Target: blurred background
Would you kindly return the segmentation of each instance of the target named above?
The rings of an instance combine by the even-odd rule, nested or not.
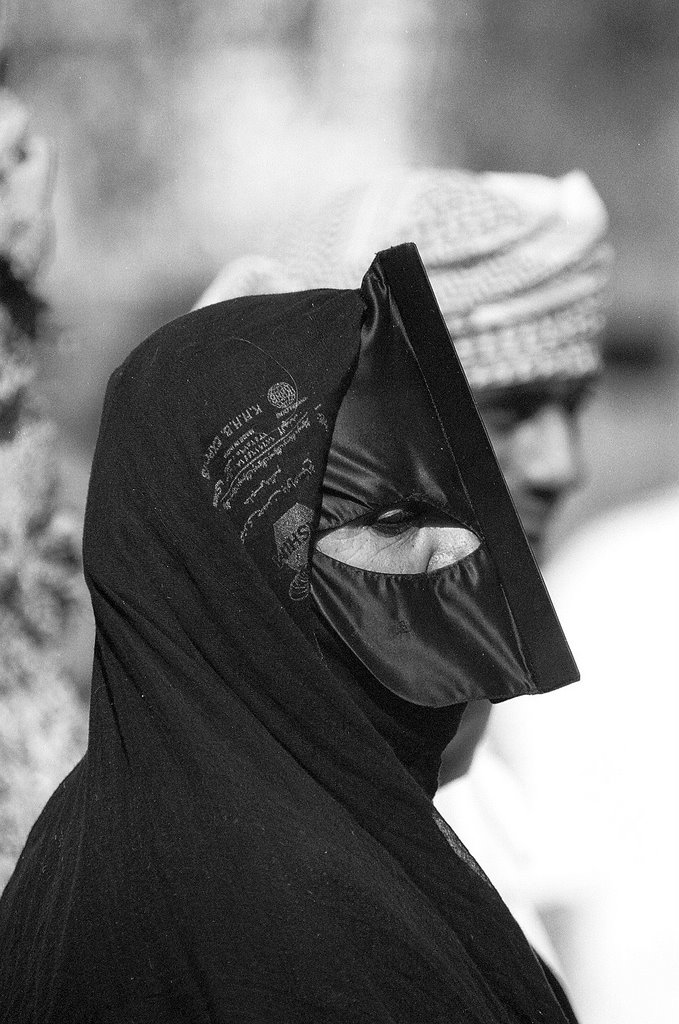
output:
[[[679,203],[679,9],[673,0],[567,0],[557,5],[527,0],[279,0],[118,0],[114,15],[106,0],[14,0],[6,35],[4,80],[29,107],[36,128],[55,138],[60,156],[56,190],[57,250],[45,289],[63,331],[58,357],[46,368],[44,384],[73,460],[86,465],[92,452],[106,377],[114,365],[150,330],[189,308],[225,259],[257,248],[260,235],[307,200],[364,171],[399,162],[561,174],[577,166],[589,173],[609,209],[617,259],[606,348],[612,374],[586,425],[591,468],[590,486],[575,497],[558,527],[555,543],[582,518],[679,477],[677,419]]]
[[[533,0],[187,0],[13,0],[5,14],[2,80],[29,109],[35,129],[55,140],[59,156],[55,196],[56,249],[39,291],[49,302],[57,339],[40,357],[37,392],[58,430],[55,448],[68,504],[81,513],[106,379],[115,365],[152,329],[189,309],[227,259],[254,250],[277,222],[359,174],[397,163],[540,172],[556,176],[578,167],[589,174],[608,208],[617,260],[610,295],[610,320],[604,343],[606,371],[601,388],[585,413],[582,436],[590,478],[564,509],[551,539],[556,557],[590,522],[677,485],[679,475],[679,6],[672,0],[563,0],[555,5]],[[85,601],[58,655],[86,698],[92,629]]]

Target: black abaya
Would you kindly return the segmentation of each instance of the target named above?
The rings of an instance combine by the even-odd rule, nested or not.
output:
[[[163,328],[133,352],[109,383],[90,485],[84,546],[86,573],[97,623],[88,752],[51,799],[35,827],[0,904],[0,1018],[12,1024],[264,1022],[350,1024],[502,1024],[573,1019],[493,887],[430,805],[438,755],[454,731],[463,706],[416,708],[378,683],[317,615],[308,590],[310,536],[318,521],[321,489],[333,424],[358,360],[362,325],[376,292],[364,291],[323,291],[235,300],[197,311]]]

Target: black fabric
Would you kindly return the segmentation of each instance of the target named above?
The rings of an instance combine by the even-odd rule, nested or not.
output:
[[[321,482],[332,426],[357,358],[365,302],[359,293],[327,291],[237,300],[198,311],[165,327],[140,346],[111,378],[90,483],[84,546],[85,564],[97,625],[88,752],[50,801],[33,830],[0,904],[0,1018],[12,1024],[267,1022],[480,1024],[567,1020],[538,961],[496,893],[436,814],[424,789],[436,754],[455,725],[460,709],[413,709],[368,678],[353,674],[345,652],[324,629],[308,596],[308,546],[319,512]]]
[[[369,287],[381,297],[377,304],[377,330],[381,319],[392,333],[400,335],[414,357],[426,386],[443,437],[454,459],[467,499],[474,511],[477,535],[482,537],[500,578],[521,643],[522,652],[537,690],[543,692],[562,686],[579,679],[579,672],[520,522],[462,368],[417,249],[411,242],[381,252],[377,261],[379,272],[372,275]]]
[[[534,691],[519,649],[509,609],[488,553],[481,546],[458,562],[431,572],[400,575],[369,571],[342,563],[317,551],[313,554],[312,593],[320,610],[341,638],[380,682],[400,697],[424,707],[442,707],[482,698],[501,699]]]
[[[419,705],[439,707],[481,698],[500,700],[538,689],[520,649],[512,614],[492,560],[484,543],[462,560],[432,572],[401,575],[373,571],[340,562],[316,550],[313,555],[312,594],[322,614],[357,657],[393,693]],[[364,284],[366,307],[358,364],[336,417],[323,481],[319,528],[324,531],[354,523],[368,524],[383,511],[401,506],[449,525],[459,524],[482,536],[482,531],[458,467],[459,446],[450,445],[431,397],[429,383],[421,373],[384,276],[381,255]],[[425,272],[416,264],[409,267],[409,278]],[[542,584],[537,573],[527,584],[537,590]],[[407,245],[392,251],[410,259]],[[480,420],[472,405],[467,418]],[[485,461],[495,463],[491,451]],[[446,331],[444,345],[451,348]]]

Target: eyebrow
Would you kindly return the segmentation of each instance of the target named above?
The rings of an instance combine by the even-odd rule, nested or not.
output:
[[[544,380],[488,389],[474,395],[477,406],[481,409],[502,404],[510,405],[525,401],[558,401],[563,402],[584,400],[591,396],[595,390],[598,379],[595,375],[586,377],[560,380]]]

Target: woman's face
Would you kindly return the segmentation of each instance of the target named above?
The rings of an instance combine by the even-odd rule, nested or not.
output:
[[[414,574],[429,573],[455,563],[479,548],[480,541],[471,531],[455,523],[447,516],[429,509],[425,511],[403,507],[394,507],[374,516],[356,521],[321,534],[316,541],[316,548],[325,555],[354,567],[385,574]]]

